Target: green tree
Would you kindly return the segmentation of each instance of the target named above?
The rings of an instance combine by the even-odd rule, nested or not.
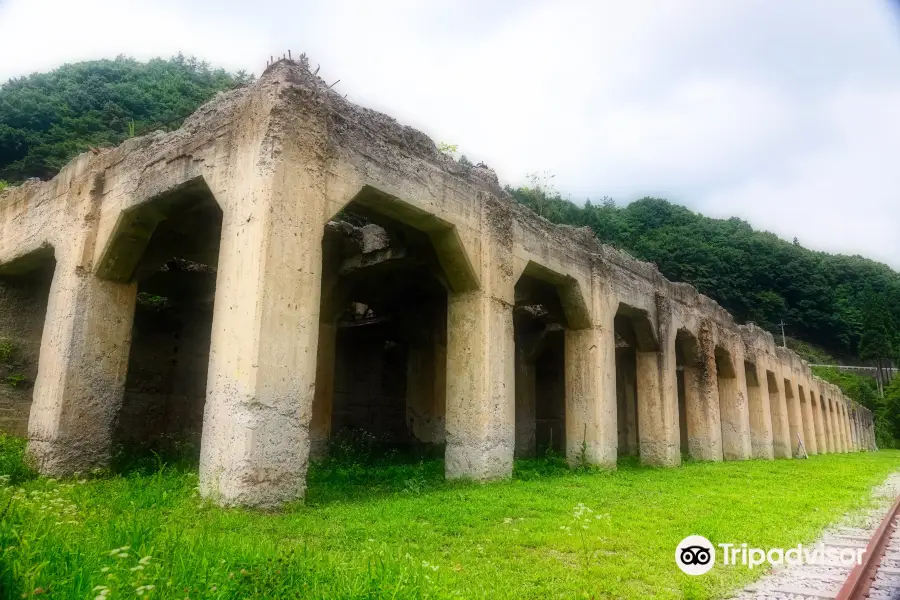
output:
[[[46,179],[52,177],[74,156],[93,147],[116,145],[128,137],[155,129],[176,129],[188,115],[218,92],[248,83],[252,78],[245,73],[232,74],[220,69],[212,70],[207,63],[179,55],[169,60],[154,59],[144,63],[122,56],[115,59],[68,64],[50,72],[9,80],[0,87],[0,178],[15,183],[31,177]]]
[[[627,251],[639,259],[655,263],[668,279],[692,284],[732,313],[739,322],[752,321],[780,337],[778,325],[784,319],[788,335],[822,348],[846,362],[855,360],[863,330],[862,322],[870,294],[877,296],[895,323],[900,323],[900,274],[885,265],[857,256],[834,255],[813,251],[764,231],[757,231],[740,219],[712,219],[661,199],[643,198],[620,208],[608,198],[598,205],[590,202],[577,206],[565,200],[539,177],[530,176],[526,186],[506,189],[514,198],[554,222],[592,228],[599,240]]]
[[[870,361],[876,366],[879,385],[888,380],[886,368],[890,367],[891,360],[895,355],[896,332],[892,317],[881,297],[873,293],[866,294],[862,323],[862,333],[859,345],[859,357],[864,360]]]
[[[884,393],[883,409],[876,414],[876,438],[881,447],[897,447],[897,440],[900,440],[900,378],[896,378],[885,388]]]

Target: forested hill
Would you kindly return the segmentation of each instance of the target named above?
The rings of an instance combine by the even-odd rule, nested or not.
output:
[[[694,284],[703,293],[715,299],[741,322],[753,321],[773,333],[780,332],[778,324],[784,319],[787,335],[821,346],[835,355],[851,358],[860,355],[860,342],[864,332],[868,332],[862,354],[865,359],[895,359],[900,350],[900,345],[894,323],[900,324],[900,274],[883,264],[858,256],[835,255],[812,251],[767,232],[755,231],[748,223],[736,218],[724,220],[705,217],[661,199],[643,198],[620,208],[608,200],[598,206],[588,202],[583,208],[561,198],[556,194],[548,194],[539,186],[507,189],[521,202],[553,222],[590,227],[602,242],[624,249],[639,259],[655,263],[668,279]]]
[[[667,278],[692,284],[705,294],[717,300],[741,322],[753,321],[774,333],[783,318],[788,335],[821,346],[836,355],[857,357],[862,339],[865,359],[894,359],[900,351],[900,343],[894,323],[900,326],[900,275],[884,265],[863,258],[831,255],[805,249],[768,233],[755,231],[743,220],[713,220],[662,200],[645,198],[621,208],[608,201],[598,205],[575,206],[539,184],[508,190],[521,202],[554,222],[591,227],[602,241],[624,249],[639,258],[656,263]],[[92,147],[116,145],[128,137],[159,128],[172,129],[216,92],[250,82],[251,76],[211,69],[206,63],[179,55],[169,60],[155,59],[145,64],[126,57],[66,65],[52,72],[15,79],[0,86],[0,179],[15,184],[29,177],[48,179],[77,154]]]
[[[0,179],[13,183],[32,177],[51,178],[74,156],[93,147],[116,145],[128,137],[155,129],[176,129],[183,120],[218,91],[231,88],[252,80],[244,73],[231,74],[221,69],[213,70],[204,62],[179,55],[169,60],[156,59],[143,63],[126,57],[65,65],[51,72],[11,80],[0,86]]]

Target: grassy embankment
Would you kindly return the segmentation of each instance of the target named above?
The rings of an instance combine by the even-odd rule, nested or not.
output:
[[[821,456],[810,459],[707,464],[689,463],[678,469],[650,469],[627,463],[614,472],[569,471],[556,460],[518,462],[513,480],[483,485],[444,482],[441,461],[336,461],[311,467],[308,501],[276,514],[214,508],[198,499],[196,469],[190,464],[134,463],[100,479],[62,481],[36,479],[21,465],[22,440],[0,437],[0,510],[0,595],[7,598],[248,598],[554,598],[696,598],[719,597],[760,574],[718,565],[707,575],[690,579],[675,568],[673,551],[682,537],[697,533],[717,542],[746,542],[756,547],[784,547],[811,540],[845,510],[865,503],[869,490],[900,465],[900,452]]]

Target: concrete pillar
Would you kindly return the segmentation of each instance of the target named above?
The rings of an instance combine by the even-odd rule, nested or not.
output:
[[[819,396],[819,408],[822,415],[822,433],[825,440],[825,448],[826,452],[834,452],[834,444],[831,437],[831,431],[828,422],[828,407],[827,386],[822,388],[826,390],[823,394]]]
[[[725,460],[745,460],[750,458],[752,454],[749,408],[747,398],[747,390],[744,369],[738,367],[743,364],[743,355],[736,350],[730,355],[720,354],[717,361],[722,435],[723,456]]]
[[[638,426],[641,462],[645,464],[659,466],[678,466],[681,462],[677,390],[675,340],[675,331],[668,325],[670,314],[666,306],[662,305],[658,308],[660,348],[658,352],[637,350],[637,378]]]
[[[697,460],[719,461],[723,460],[718,385],[716,372],[715,349],[710,330],[706,327],[700,331],[698,342],[698,354],[696,361],[688,361],[684,366],[684,380],[686,417],[688,432],[688,444],[690,455]]]
[[[869,447],[871,451],[876,451],[876,442],[874,426],[874,416],[870,411],[867,415],[868,417],[867,422],[868,426],[869,438]]]
[[[331,433],[332,415],[335,384],[334,380],[337,326],[331,322],[321,322],[319,326],[315,388],[310,429],[310,459],[320,459],[325,457]]]
[[[869,451],[867,416],[867,410],[863,408],[864,409],[860,409],[859,417],[860,437],[861,449],[865,451]]]
[[[857,425],[857,411],[855,405],[851,405],[849,412],[849,418],[853,451],[855,452],[860,450]]]
[[[843,417],[842,402],[839,397],[835,399],[834,411],[836,436],[838,441],[838,452],[843,453],[847,452],[846,435],[846,431],[844,426]]]
[[[200,467],[200,494],[224,505],[275,506],[304,496],[310,444],[309,432],[315,393],[320,322],[320,296],[322,265],[322,240],[326,218],[324,169],[314,168],[302,144],[286,144],[283,152],[273,160],[259,160],[251,155],[239,163],[246,173],[235,173],[224,213],[214,309]]]
[[[748,401],[750,417],[751,443],[752,456],[755,458],[774,459],[773,429],[767,380],[764,369],[758,369],[757,364],[745,362],[745,374],[748,396]]]
[[[810,398],[812,402],[813,413],[817,444],[817,449],[820,454],[824,454],[828,452],[827,441],[824,425],[824,416],[821,405],[822,398],[821,394],[810,391]]]
[[[136,296],[136,284],[120,284],[98,279],[83,265],[81,257],[59,255],[50,290],[28,430],[28,454],[43,475],[63,476],[107,466],[110,456],[112,431],[124,393]]]
[[[420,322],[415,323],[417,331],[411,332],[406,336],[409,341],[407,367],[406,419],[409,432],[417,441],[427,444],[442,444],[445,440],[446,382],[446,348],[442,329],[446,328],[446,316],[440,311],[435,315],[429,315]]]
[[[859,443],[859,450],[863,451],[867,450],[867,446],[865,438],[865,416],[863,408],[859,407],[857,410],[857,424]]]
[[[812,395],[811,390],[802,386],[798,386],[798,390],[801,403],[803,423],[804,442],[808,455],[814,455],[818,453],[817,440],[812,402]]]
[[[872,452],[876,450],[876,443],[874,425],[874,418],[872,412],[867,412],[867,422],[868,438],[869,448]]]
[[[846,452],[853,452],[853,445],[850,422],[849,409],[849,403],[846,399],[842,405],[843,421],[845,436]]]
[[[830,394],[825,397],[825,405],[824,409],[826,432],[828,440],[828,444],[829,452],[836,453],[838,452],[838,441],[836,437],[835,422],[834,424],[833,400],[830,395],[831,391],[827,393]]]
[[[616,354],[614,324],[617,305],[606,274],[606,267],[601,261],[592,262],[591,289],[582,291],[589,296],[588,304],[591,308],[591,326],[583,329],[566,329],[564,344],[565,349],[566,429],[566,455],[570,464],[588,463],[615,469],[617,456],[617,409]]]
[[[524,344],[518,344],[516,350],[515,379],[515,422],[516,426],[515,445],[515,457],[534,457],[536,450],[536,375],[535,364]]]
[[[798,449],[798,438],[803,441],[804,433],[801,405],[799,399],[799,391],[795,381],[788,379],[784,379],[784,385],[786,392],[786,400],[787,404],[790,436],[790,442],[793,455],[797,457]]]
[[[780,458],[792,458],[793,456],[790,433],[787,404],[786,400],[783,380],[776,376],[774,371],[767,371],[766,375],[773,426],[773,436],[774,456]]]
[[[617,451],[615,342],[613,325],[614,311],[607,310],[599,313],[598,321],[591,329],[565,330],[566,440],[566,455],[570,464],[577,465],[583,462],[610,468],[615,468]],[[594,289],[595,308],[604,303],[598,297],[599,291]]]
[[[837,406],[833,396],[828,396],[828,425],[831,437],[834,441],[834,449],[835,455],[841,451],[841,439],[837,424]]]
[[[446,411],[446,476],[451,479],[464,478],[481,480],[511,476],[515,441],[515,365],[515,348],[511,304],[483,290],[450,294],[448,309],[447,384]]]

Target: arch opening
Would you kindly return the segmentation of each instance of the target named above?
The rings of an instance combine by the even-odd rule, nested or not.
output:
[[[659,352],[659,348],[652,324],[646,311],[634,308],[623,303],[619,305],[614,321],[614,334],[616,373],[617,423],[618,455],[622,457],[639,457],[641,453],[640,403],[644,401],[642,394],[652,393],[648,388],[654,373],[639,373],[638,354],[643,353]]]
[[[316,385],[311,428],[311,453],[313,458],[338,457],[348,451],[365,452],[374,457],[397,452],[407,456],[442,455],[445,436],[447,318],[448,292],[460,283],[446,269],[432,235],[396,218],[390,210],[379,210],[377,204],[353,201],[326,225],[323,236],[322,287]]]
[[[746,415],[742,414],[743,395],[738,378],[737,368],[741,365],[736,365],[731,353],[724,347],[716,346],[714,353],[716,365],[720,415],[721,419],[721,434],[723,453],[723,458],[727,460],[740,460],[750,457],[746,455],[751,449],[748,438],[745,421]]]
[[[38,371],[41,345],[49,298],[56,262],[53,249],[46,247],[0,267],[0,432],[24,437],[27,433],[35,383]]]
[[[789,442],[791,449],[792,456],[796,454],[799,449],[799,441],[802,435],[801,431],[802,425],[801,406],[799,400],[794,393],[794,387],[790,379],[785,378],[783,381],[788,418],[789,428]]]
[[[542,278],[533,275],[526,269],[515,285],[515,304],[513,313],[515,344],[515,457],[520,458],[551,453],[564,456],[566,449],[565,330],[569,325],[563,302],[556,286]]]
[[[701,389],[703,376],[698,341],[691,332],[681,328],[676,334],[675,348],[676,358],[676,377],[680,438],[680,448],[682,455],[702,460],[705,456],[701,447],[706,444],[706,425],[708,418],[704,409]]]
[[[774,458],[774,437],[770,398],[768,394],[763,392],[762,386],[768,384],[768,380],[754,361],[744,360],[744,373],[747,391],[750,426],[752,456],[756,458],[770,459]]]
[[[112,237],[98,273],[115,281],[137,281],[137,294],[124,396],[112,439],[120,452],[113,459],[126,460],[152,451],[198,458],[203,425],[217,273],[223,216],[221,208],[201,177],[158,197],[122,219]]]

